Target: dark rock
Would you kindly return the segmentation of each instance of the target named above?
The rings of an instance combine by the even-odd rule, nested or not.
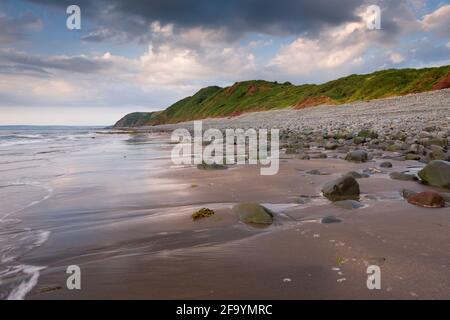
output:
[[[355,162],[366,162],[368,159],[368,155],[366,151],[362,150],[356,150],[350,152],[346,155],[345,160]]]
[[[382,162],[380,165],[380,167],[385,168],[392,168],[392,163],[387,161],[386,162]]]
[[[351,171],[347,173],[344,175],[348,175],[356,179],[364,178],[368,178],[369,176],[370,175],[363,173],[365,174],[361,174],[355,171]]]
[[[421,160],[421,156],[417,154],[406,154],[405,156],[405,160],[417,160],[415,161]]]
[[[299,196],[299,197],[296,201],[296,203],[301,204],[306,204],[310,202],[311,201],[310,197],[306,196]]]
[[[390,178],[392,179],[404,181],[417,181],[418,179],[416,176],[404,173],[398,172],[393,172],[390,174]]]
[[[334,202],[334,204],[340,207],[347,209],[355,209],[359,208],[363,206],[360,202],[353,200],[344,200],[340,201]]]
[[[410,190],[406,189],[402,189],[404,190],[400,190],[402,191],[400,192],[403,198],[408,199],[408,198],[417,194],[417,192]]]
[[[322,172],[318,170],[314,169],[314,170],[307,171],[306,173],[312,175],[328,175],[331,173],[323,172]]]
[[[329,182],[324,185],[322,189],[323,195],[327,198],[332,201],[349,200],[349,199],[354,200],[358,200],[360,194],[359,183],[352,177],[347,175],[342,177],[335,180]]]
[[[192,214],[192,218],[194,221],[198,219],[205,218],[214,215],[215,213],[214,211],[208,208],[201,208],[201,209],[197,211]]]
[[[225,165],[215,163],[211,164],[206,164],[208,163],[204,162],[201,164],[197,165],[197,169],[204,170],[223,170],[229,168]]]
[[[326,217],[325,217],[321,219],[321,223],[326,224],[336,223],[340,223],[342,220],[334,216],[328,216]]]

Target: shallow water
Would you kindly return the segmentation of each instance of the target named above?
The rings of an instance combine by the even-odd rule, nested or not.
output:
[[[65,235],[59,250],[89,242],[89,237],[80,240],[80,230],[100,226],[137,215],[135,208],[152,205],[152,201],[145,201],[143,194],[155,188],[170,190],[172,185],[168,181],[146,179],[158,170],[158,166],[168,161],[162,157],[161,147],[165,143],[147,135],[134,136],[126,134],[114,135],[101,133],[102,128],[88,127],[31,127],[9,126],[0,128],[0,299],[23,299],[38,281],[41,272],[62,253],[47,251],[32,262],[24,260],[57,233]],[[71,238],[70,233],[76,234]]]

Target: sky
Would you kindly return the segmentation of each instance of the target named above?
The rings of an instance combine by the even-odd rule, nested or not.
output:
[[[289,81],[295,84],[321,83],[354,73],[367,73],[387,68],[426,67],[450,64],[450,1],[402,0],[229,0],[225,1],[207,0],[95,0],[0,0],[0,125],[23,124],[48,125],[110,125],[129,112],[161,110],[182,98],[192,95],[202,87],[213,85],[228,86],[237,81],[257,79],[282,82]],[[80,8],[81,29],[70,30],[67,26],[67,7],[74,4]],[[381,10],[381,29],[367,28],[367,22],[373,21],[373,15],[367,8],[376,4]]]

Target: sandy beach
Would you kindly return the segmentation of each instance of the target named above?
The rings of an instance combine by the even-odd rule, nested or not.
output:
[[[170,148],[167,135],[147,134],[147,139],[141,134],[136,136],[120,135],[120,149],[125,143],[129,152],[116,159],[115,171],[138,163],[160,169],[141,172],[135,168],[119,178],[106,170],[104,177],[97,172],[99,164],[89,164],[98,177],[97,183],[83,184],[83,174],[56,179],[52,184],[55,191],[51,198],[23,211],[19,216],[27,225],[45,227],[50,233],[48,241],[21,258],[25,264],[43,266],[37,284],[27,295],[28,299],[117,298],[156,299],[381,299],[429,299],[450,297],[450,254],[445,245],[450,238],[449,208],[429,209],[411,205],[400,194],[401,189],[446,191],[410,181],[392,180],[388,174],[393,171],[416,171],[425,165],[414,161],[392,161],[393,167],[359,180],[362,208],[348,209],[337,206],[322,196],[320,191],[323,184],[347,172],[379,167],[380,159],[358,164],[334,158],[306,160],[292,159],[286,154],[281,161],[279,174],[272,176],[260,176],[258,166],[241,165],[215,171],[199,170],[195,166],[177,167],[172,165],[168,156]],[[238,202],[258,202],[275,212],[274,224],[266,228],[256,228],[242,223],[230,210]],[[82,271],[82,290],[67,290],[65,286],[67,265],[78,264]],[[366,268],[373,264],[380,265],[382,272],[382,290],[368,290]],[[193,222],[190,214],[202,207],[213,208],[216,215]],[[142,158],[142,151],[150,149],[161,152],[155,159]],[[341,223],[323,224],[321,219],[330,215],[340,218]],[[129,149],[130,143],[139,137],[136,150]],[[320,175],[307,173],[313,169],[321,171]],[[109,155],[118,156],[109,146]],[[89,174],[85,167],[80,173]]]

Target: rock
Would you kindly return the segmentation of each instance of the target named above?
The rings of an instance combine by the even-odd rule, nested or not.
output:
[[[386,162],[382,162],[380,165],[380,167],[385,168],[392,168],[392,163],[387,161]]]
[[[366,140],[366,138],[357,136],[358,137],[354,137],[353,139],[353,143],[357,145],[358,145],[365,142]]]
[[[417,192],[407,189],[402,189],[400,192],[403,198],[408,199],[408,198],[417,194]]]
[[[345,160],[355,162],[366,162],[368,159],[368,155],[366,151],[362,150],[355,150],[357,151],[352,151],[347,154],[345,158]]]
[[[315,159],[322,159],[327,158],[327,154],[325,153],[313,153],[309,154],[310,158]]]
[[[407,199],[408,202],[412,204],[428,208],[441,208],[445,206],[445,201],[443,197],[437,193],[435,192],[429,191],[425,191],[427,192],[422,192],[412,196]]]
[[[379,135],[375,132],[374,132],[370,130],[364,129],[360,131],[359,130],[358,136],[361,137],[367,138],[374,139],[378,138]]]
[[[204,170],[222,170],[227,169],[227,166],[225,165],[215,163],[211,164],[207,164],[206,162],[201,163],[203,164],[198,164],[197,167],[197,169]]]
[[[355,171],[351,171],[347,173],[344,175],[348,175],[356,179],[365,178],[371,177],[369,175],[364,173],[362,174],[359,173]]]
[[[332,142],[329,142],[325,144],[324,148],[327,150],[335,150],[338,146],[337,144]]]
[[[405,160],[414,160],[418,161],[421,160],[421,156],[417,154],[406,154],[405,156]]]
[[[334,216],[328,216],[326,217],[325,217],[321,219],[321,223],[326,224],[337,223],[341,223],[339,222],[343,221],[338,218]]]
[[[214,211],[208,208],[201,208],[201,209],[197,211],[192,214],[192,218],[194,221],[198,219],[205,218],[214,215],[215,213]]]
[[[340,207],[347,209],[354,209],[359,208],[363,206],[360,202],[353,200],[344,200],[340,201],[334,202],[334,204]]]
[[[346,175],[345,176],[329,182],[324,185],[322,189],[322,192],[325,197],[332,201],[349,200],[359,200],[360,191],[358,182],[352,176]]]
[[[435,160],[446,160],[447,158],[447,156],[442,147],[436,145],[432,145],[430,146],[430,150],[426,155],[426,161],[429,162]]]
[[[404,181],[417,181],[418,179],[416,176],[404,173],[398,172],[393,172],[390,174],[390,178],[392,179]]]
[[[314,169],[314,170],[307,171],[306,173],[312,175],[328,175],[331,173],[323,172],[322,172],[318,170]]]
[[[299,197],[296,201],[296,203],[301,204],[305,204],[310,202],[311,201],[310,197],[306,196],[299,196]]]
[[[310,156],[306,154],[302,154],[298,156],[298,159],[303,160],[310,160]]]
[[[271,211],[257,203],[240,203],[233,206],[232,211],[239,216],[239,219],[244,222],[250,224],[259,224],[268,225],[272,224],[273,220],[273,214]]]
[[[421,179],[423,183],[433,186],[445,188],[450,189],[450,163],[445,161],[439,160],[434,160],[427,164],[424,169],[423,169],[417,173]]]
[[[445,202],[446,202],[450,203],[450,193],[441,193],[440,195],[444,198]]]

